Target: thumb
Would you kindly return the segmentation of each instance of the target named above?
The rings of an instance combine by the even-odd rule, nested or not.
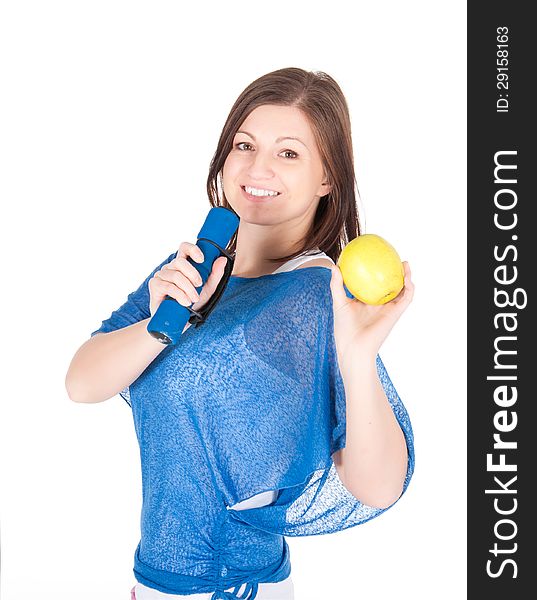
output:
[[[203,288],[202,293],[205,289],[207,294],[212,295],[223,275],[225,267],[227,261],[226,257],[222,256],[216,259],[213,263],[211,270]]]
[[[343,277],[341,271],[337,265],[333,265],[331,270],[332,270],[331,278],[330,282],[330,286],[332,294],[334,307],[336,309],[345,304],[349,301],[344,288],[344,284]]]
[[[214,275],[215,283],[214,281],[215,287],[219,283],[224,273],[227,262],[227,258],[224,256],[219,256],[213,264],[213,267],[211,275]]]

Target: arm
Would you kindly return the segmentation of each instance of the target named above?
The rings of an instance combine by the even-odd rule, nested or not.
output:
[[[66,388],[70,399],[76,402],[89,403],[102,402],[114,396],[137,379],[150,363],[163,351],[166,346],[151,336],[146,330],[150,317],[136,323],[108,333],[98,333],[85,342],[76,352],[70,364],[65,381]],[[187,321],[183,333],[191,325]]]
[[[378,375],[374,356],[355,355],[349,358],[348,364],[352,364],[352,370],[341,372],[345,390],[346,404],[346,446],[334,454],[334,459],[341,481],[352,494],[363,503],[373,507],[386,508],[395,502],[401,496],[407,469],[407,447],[403,433],[391,408]]]
[[[350,493],[363,503],[371,507],[386,508],[397,500],[402,492],[408,465],[408,452],[405,437],[391,407],[376,369],[376,355],[381,344],[397,320],[412,300],[414,288],[411,278],[408,263],[404,263],[405,273],[405,288],[399,297],[382,306],[368,306],[355,299],[349,299],[343,288],[343,281],[340,270],[326,259],[321,257],[296,268],[311,266],[325,266],[332,269],[331,285],[334,314],[334,334],[337,348],[338,362],[344,386],[346,402],[346,445],[332,455],[340,479]]]
[[[84,403],[102,402],[119,393],[133,383],[166,346],[151,336],[147,330],[147,325],[154,311],[168,294],[184,306],[192,304],[195,310],[202,308],[214,292],[223,274],[226,262],[223,257],[215,260],[210,274],[199,295],[194,286],[199,275],[195,268],[186,261],[187,257],[193,257],[196,262],[203,261],[203,252],[194,244],[183,242],[178,251],[173,253],[150,273],[137,290],[128,295],[127,301],[112,314],[75,353],[68,370],[65,381],[66,389],[71,400]],[[191,325],[188,321],[181,332],[184,333]]]
[[[65,380],[66,389],[71,400],[84,403],[102,402],[114,396],[133,383],[147,367],[166,347],[147,332],[147,326],[151,316],[151,303],[153,302],[153,312],[164,297],[169,294],[182,304],[194,300],[186,295],[184,286],[179,287],[174,283],[177,270],[185,268],[175,263],[170,270],[170,264],[179,256],[178,262],[187,262],[184,258],[195,249],[199,250],[195,245],[184,242],[178,251],[171,254],[151,272],[137,289],[128,295],[126,302],[111,314],[83,345],[77,351],[71,361]],[[213,277],[211,285],[214,285],[214,276],[211,272],[206,288]],[[183,334],[191,324],[187,322],[183,330]],[[186,270],[191,273],[196,271],[191,266]],[[163,276],[163,268],[169,269]],[[196,261],[204,259],[198,255]]]

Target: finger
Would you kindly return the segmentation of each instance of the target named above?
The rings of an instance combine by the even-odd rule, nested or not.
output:
[[[221,256],[214,261],[211,272],[200,293],[200,301],[195,304],[192,309],[197,310],[205,305],[207,301],[211,298],[217,287],[224,273],[227,260],[226,256]]]
[[[192,301],[184,291],[178,288],[174,284],[169,284],[169,289],[168,294],[174,298],[182,305],[187,307],[192,305],[193,303]]]
[[[149,284],[158,294],[163,296],[167,295],[173,298],[183,306],[190,306],[193,302],[183,290],[179,288],[173,283],[153,277]]]
[[[411,272],[409,264],[406,260],[403,263],[405,272],[404,279],[404,289],[407,294],[407,299],[411,300],[413,296],[414,292],[414,284],[411,279]]]
[[[331,268],[332,272],[331,276],[330,285],[331,291],[333,296],[333,300],[334,308],[336,309],[349,301],[344,288],[344,282],[342,274],[338,266],[334,264]]]
[[[196,263],[202,263],[204,260],[204,256],[202,251],[198,245],[185,241],[180,244],[177,256],[180,257],[185,258],[189,255]]]
[[[186,294],[190,298],[192,302],[199,300],[199,295],[191,281],[181,272],[175,269],[159,270],[154,276],[160,279],[174,284]]]
[[[399,293],[390,303],[398,305],[404,305],[405,307],[412,301],[414,293],[414,285],[409,278],[406,278],[404,284],[404,285]]]
[[[169,263],[163,267],[168,269],[177,270],[181,272],[188,277],[194,286],[199,287],[203,282],[200,274],[196,267],[191,264],[186,258],[182,257],[177,257]]]
[[[206,284],[211,294],[216,288],[222,277],[226,267],[227,259],[225,256],[219,256],[213,263],[212,269],[210,274],[207,280]]]

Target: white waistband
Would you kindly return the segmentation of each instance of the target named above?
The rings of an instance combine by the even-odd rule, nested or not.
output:
[[[294,585],[290,574],[287,578],[279,582],[258,584],[258,590],[256,599],[263,600],[292,600],[294,597]],[[174,600],[178,599],[199,600],[210,600],[214,594],[207,593],[183,595],[169,594],[160,591],[146,586],[138,581],[135,586],[135,594],[136,600]],[[239,597],[245,590],[247,584],[243,584],[238,591]],[[231,591],[235,588],[229,588],[225,591]]]

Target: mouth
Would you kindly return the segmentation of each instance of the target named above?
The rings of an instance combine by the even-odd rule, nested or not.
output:
[[[255,202],[261,202],[270,200],[277,197],[282,194],[276,191],[263,189],[254,188],[249,186],[242,185],[240,186],[244,196],[249,200]]]

